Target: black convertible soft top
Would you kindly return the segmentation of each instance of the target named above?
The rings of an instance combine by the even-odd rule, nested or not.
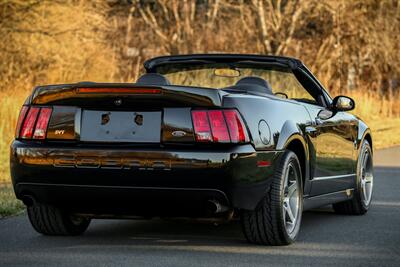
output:
[[[301,61],[297,59],[289,57],[277,56],[262,55],[250,54],[188,54],[186,55],[176,55],[156,57],[145,61],[144,66],[148,73],[156,72],[156,68],[162,65],[173,64],[179,64],[186,63],[190,64],[203,63],[229,63],[242,62],[259,64],[266,63],[279,63],[293,69],[303,65]]]
[[[188,54],[186,55],[176,55],[155,57],[144,62],[144,66],[148,74],[149,73],[158,73],[158,67],[162,66],[178,64],[185,64],[192,65],[201,64],[230,63],[233,65],[236,63],[250,65],[264,65],[269,67],[273,66],[291,70],[298,80],[309,93],[317,99],[321,95],[320,92],[325,91],[322,95],[321,105],[328,106],[332,100],[326,92],[321,83],[317,79],[299,59],[290,57],[266,55],[248,54]]]

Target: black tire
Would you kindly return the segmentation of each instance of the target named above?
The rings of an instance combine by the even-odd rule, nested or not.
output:
[[[295,241],[298,235],[300,227],[303,207],[303,194],[301,172],[299,161],[295,153],[287,150],[283,155],[279,164],[275,170],[270,187],[268,189],[265,197],[254,211],[243,210],[241,213],[241,220],[244,234],[247,240],[251,243],[277,246],[290,244]],[[296,184],[297,196],[296,196],[298,207],[295,224],[293,224],[293,230],[289,233],[286,227],[286,212],[284,211],[285,187],[285,177],[290,170],[296,172]]]
[[[363,170],[362,172],[363,164],[363,154],[368,153],[370,158],[371,170],[373,176],[372,150],[368,140],[363,140],[358,158],[357,165],[356,187],[354,190],[353,198],[349,200],[342,202],[336,203],[332,205],[335,212],[339,214],[356,215],[363,215],[369,210],[371,201],[370,199],[367,203],[364,199],[361,180],[362,180]],[[371,198],[372,196],[372,184],[371,185]],[[371,184],[373,180],[372,178]]]
[[[74,217],[56,207],[44,204],[35,203],[34,205],[27,207],[27,211],[30,222],[34,229],[38,232],[45,235],[59,235],[63,236],[74,235],[79,235],[83,233],[88,227],[90,223],[90,219]]]

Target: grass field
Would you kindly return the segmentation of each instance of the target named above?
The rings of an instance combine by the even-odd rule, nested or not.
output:
[[[0,198],[0,217],[18,213],[23,207],[21,203],[15,199],[14,194],[10,185],[9,164],[9,146],[14,136],[15,125],[20,108],[30,91],[20,90],[22,91],[14,91],[0,92],[1,105],[0,106]],[[349,95],[356,99],[357,107],[354,113],[364,119],[373,131],[374,149],[388,147],[400,144],[400,117],[393,115],[398,110],[393,111],[394,108],[400,106],[400,100],[390,101],[381,99],[370,94],[350,93]]]
[[[7,183],[5,184],[0,184],[0,218],[6,217],[12,215],[18,214],[18,213],[22,212],[24,206],[21,201],[16,200],[11,184]]]

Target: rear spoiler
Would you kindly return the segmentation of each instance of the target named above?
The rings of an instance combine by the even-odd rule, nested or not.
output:
[[[84,83],[54,85],[40,86],[35,88],[29,102],[34,105],[53,104],[62,105],[67,103],[70,104],[75,100],[78,102],[100,99],[122,97],[137,101],[144,100],[168,101],[178,103],[182,103],[193,106],[222,106],[222,95],[227,94],[223,91],[209,88],[187,87],[183,86],[146,86],[127,83],[92,83],[86,82]]]

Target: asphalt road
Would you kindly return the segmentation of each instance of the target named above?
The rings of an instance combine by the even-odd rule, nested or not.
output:
[[[305,213],[299,238],[295,244],[285,247],[265,247],[247,244],[242,234],[240,224],[236,222],[218,226],[190,221],[165,221],[161,220],[141,221],[117,220],[94,220],[85,235],[78,237],[45,237],[34,232],[29,223],[26,215],[0,220],[0,266],[129,266],[263,266],[267,265],[278,266],[288,266],[295,265],[308,266],[312,265],[319,266],[400,266],[400,147],[376,152],[376,158],[375,179],[373,202],[370,210],[366,216],[344,216],[334,214],[329,207]]]

